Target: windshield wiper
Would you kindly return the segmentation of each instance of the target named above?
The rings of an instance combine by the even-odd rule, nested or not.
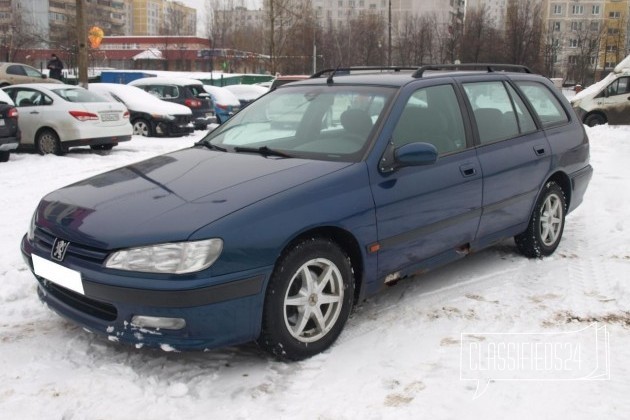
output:
[[[211,143],[211,142],[203,140],[201,140],[193,144],[196,146],[200,146],[200,145],[212,150],[215,150],[223,152],[227,152],[227,149],[224,148]]]
[[[278,150],[272,149],[266,146],[258,147],[259,148],[251,147],[243,147],[237,146],[233,148],[235,152],[245,152],[256,153],[260,154],[264,156],[274,156],[288,158],[292,158],[293,156]]]

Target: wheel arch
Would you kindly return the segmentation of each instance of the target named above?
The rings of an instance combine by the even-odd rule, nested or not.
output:
[[[61,150],[61,152],[63,152],[67,151],[67,147],[64,146],[63,140],[59,134],[59,133],[54,127],[50,126],[46,125],[48,126],[43,126],[41,127],[35,132],[33,140],[33,147],[37,150],[39,146],[38,143],[40,134],[45,131],[49,131],[53,132],[59,141],[59,145]]]
[[[300,241],[310,238],[317,237],[327,238],[341,247],[347,254],[350,259],[355,281],[355,293],[354,300],[356,304],[361,295],[363,281],[364,261],[359,243],[352,233],[339,227],[331,226],[320,226],[322,227],[313,228],[300,233],[287,243],[287,244],[281,251],[280,255],[284,254]]]
[[[571,197],[571,191],[572,191],[570,178],[566,173],[559,171],[553,174],[549,177],[545,183],[552,181],[556,183],[562,190],[565,196],[565,201],[566,209],[570,209]]]

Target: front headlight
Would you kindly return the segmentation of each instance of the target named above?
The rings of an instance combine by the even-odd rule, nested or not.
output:
[[[33,215],[30,222],[28,231],[27,232],[27,238],[31,243],[34,239],[35,235],[36,224],[36,220],[37,210],[36,210]]]
[[[105,267],[110,268],[131,271],[170,274],[182,274],[200,271],[209,267],[216,261],[222,250],[223,240],[216,238],[192,242],[186,242],[159,244],[117,251],[110,255],[105,262]]]
[[[177,118],[175,116],[168,114],[152,114],[152,117],[156,119],[160,119],[169,121],[173,121]]]

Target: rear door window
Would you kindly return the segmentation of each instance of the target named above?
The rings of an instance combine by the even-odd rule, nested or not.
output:
[[[487,82],[475,82],[462,84],[472,108],[481,144],[485,144],[515,137],[528,130],[531,131],[531,122],[527,123],[531,116],[526,116],[527,112],[523,104],[515,104],[514,97],[508,93],[506,87],[502,81],[491,81]],[[519,114],[521,118],[516,119]],[[522,119],[523,124],[519,124]]]

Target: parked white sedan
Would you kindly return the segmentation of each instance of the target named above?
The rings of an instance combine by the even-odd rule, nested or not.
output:
[[[123,104],[110,102],[96,94],[78,86],[47,83],[13,85],[3,88],[19,109],[19,126],[22,132],[21,147],[34,149],[41,154],[64,154],[70,147],[87,146],[97,150],[109,150],[120,142],[130,140],[132,133],[128,110]]]

